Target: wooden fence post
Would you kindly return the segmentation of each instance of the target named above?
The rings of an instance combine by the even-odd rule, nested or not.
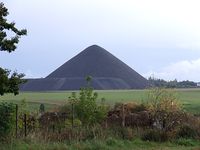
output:
[[[25,113],[24,115],[24,133],[26,138],[27,134],[27,118],[26,120],[27,117]]]
[[[74,104],[72,102],[72,130],[74,127]]]
[[[125,115],[124,108],[124,104],[122,104],[122,127],[125,127]]]
[[[52,130],[53,128],[53,134],[55,131],[55,125],[53,124]]]
[[[16,139],[18,136],[18,105],[16,103]]]

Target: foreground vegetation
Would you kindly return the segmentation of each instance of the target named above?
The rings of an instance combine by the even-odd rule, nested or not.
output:
[[[188,139],[182,139],[175,141],[172,143],[168,142],[164,143],[150,142],[145,142],[139,139],[131,140],[125,140],[109,138],[110,139],[104,140],[89,140],[80,142],[76,141],[68,142],[69,141],[63,142],[42,142],[38,140],[29,140],[31,139],[17,140],[14,141],[10,144],[3,144],[5,145],[0,144],[1,150],[65,150],[63,149],[72,150],[122,150],[120,149],[127,150],[131,149],[138,150],[199,150],[200,144],[199,142],[194,140]]]
[[[112,149],[192,149],[197,150],[200,146],[200,118],[190,113],[185,112],[180,101],[177,99],[179,98],[174,90],[157,88],[147,91],[146,97],[143,101],[123,103],[105,103],[105,99],[101,97],[99,98],[98,93],[94,91],[89,85],[78,92],[74,92],[69,95],[68,100],[63,101],[63,105],[57,105],[57,108],[48,108],[52,112],[46,112],[46,105],[41,104],[37,112],[30,111],[25,100],[20,101],[17,117],[15,117],[15,105],[10,103],[1,103],[0,111],[1,115],[0,124],[2,127],[0,130],[1,149]],[[15,129],[15,123],[17,123],[17,132]],[[141,97],[144,93],[140,93]]]

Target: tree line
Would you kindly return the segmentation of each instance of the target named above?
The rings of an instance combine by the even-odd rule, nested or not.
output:
[[[199,85],[195,82],[187,80],[185,81],[177,81],[176,79],[171,81],[167,81],[162,79],[152,78],[154,77],[149,77],[148,80],[151,87],[158,87],[173,88],[197,88],[198,86]]]

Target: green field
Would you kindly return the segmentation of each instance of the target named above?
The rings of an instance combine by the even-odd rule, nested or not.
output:
[[[15,103],[20,103],[21,100],[25,99],[27,102],[31,110],[38,110],[40,103],[44,103],[47,109],[49,109],[62,105],[66,103],[68,98],[71,94],[71,91],[63,91],[61,92],[21,92],[19,95],[15,96],[11,94],[7,94],[3,96],[0,97],[0,101],[1,100],[7,101]],[[99,95],[98,97],[99,99],[104,98],[106,99],[106,103],[110,105],[112,105],[117,102],[133,102],[131,101],[138,102],[143,102],[147,101],[148,90],[109,90],[107,91],[97,91]],[[193,113],[200,114],[200,89],[176,89],[177,97],[178,97],[186,110]]]
[[[8,145],[1,145],[0,143],[1,150],[131,150],[182,150],[199,150],[200,143],[197,141],[188,139],[182,139],[172,142],[173,143],[167,142],[163,143],[149,142],[145,142],[138,139],[130,140],[122,140],[110,138],[106,140],[90,140],[84,141],[66,142],[68,141],[62,142],[54,142],[44,143],[40,141],[36,140],[37,141],[23,140],[17,140],[12,143]]]

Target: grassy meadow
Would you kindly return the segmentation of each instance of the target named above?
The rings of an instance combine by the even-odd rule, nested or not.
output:
[[[23,100],[24,100],[28,103],[28,107],[33,111],[37,111],[41,103],[44,103],[47,110],[49,110],[57,107],[58,106],[65,104],[67,101],[69,96],[71,95],[72,91],[57,91],[53,92],[21,92],[19,95],[15,96],[12,94],[4,94],[6,95],[0,97],[0,101],[1,100],[7,101],[15,103],[19,103]],[[110,90],[106,91],[98,91],[98,97],[100,102],[101,98],[105,98],[107,104],[112,105],[118,102],[136,102],[140,103],[142,102],[146,102],[148,98],[148,94],[149,90]],[[175,89],[176,94],[180,101],[182,103],[185,110],[191,112],[191,113],[200,114],[200,90],[199,88],[197,89]]]
[[[20,140],[17,140],[12,143],[8,145],[1,145],[0,143],[1,150],[51,150],[123,150],[128,150],[132,149],[137,150],[199,150],[200,144],[198,141],[196,141],[188,139],[182,139],[175,141],[172,143],[168,142],[164,143],[148,142],[141,141],[140,139],[131,140],[122,140],[110,138],[106,140],[91,140],[79,142],[80,141],[70,142],[55,142],[44,143],[40,141],[31,141],[31,143],[28,139],[24,141]]]

